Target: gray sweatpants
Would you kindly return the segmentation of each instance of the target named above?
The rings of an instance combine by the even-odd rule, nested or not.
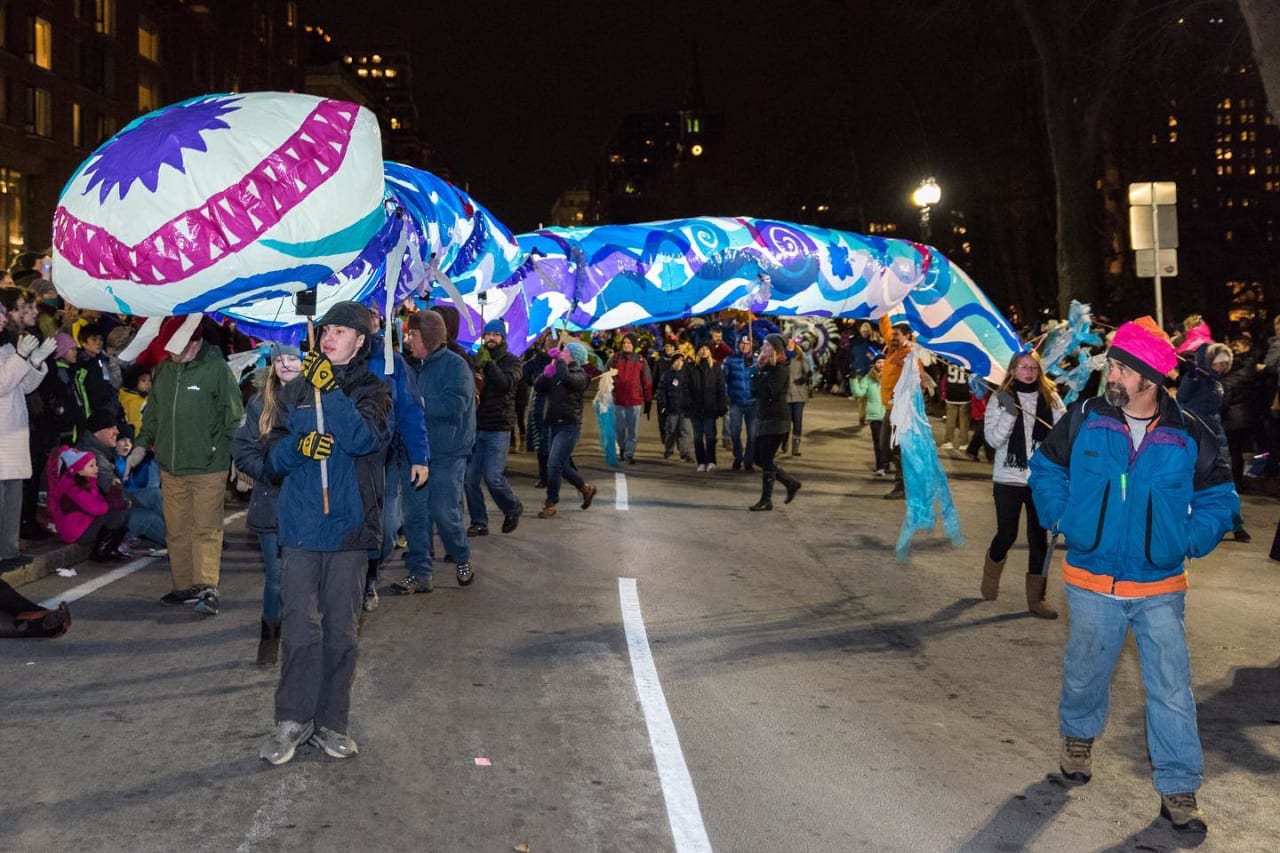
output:
[[[362,603],[367,557],[366,551],[318,552],[285,548],[283,552],[281,591],[283,610],[281,642],[282,654],[280,678],[275,697],[275,721],[314,722],[316,726],[347,734],[351,687],[357,659],[357,622]]]

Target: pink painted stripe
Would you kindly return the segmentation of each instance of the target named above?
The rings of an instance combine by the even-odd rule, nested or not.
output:
[[[182,212],[131,247],[99,227],[82,221],[59,205],[53,221],[54,244],[63,258],[92,277],[107,280],[130,280],[147,286],[177,282],[210,267],[227,254],[237,252],[257,240],[338,170],[347,152],[359,107],[345,102],[327,100],[318,105],[289,139],[267,156],[238,183],[211,197],[204,205]]]

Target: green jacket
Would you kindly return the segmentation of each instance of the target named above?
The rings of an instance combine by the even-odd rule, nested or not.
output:
[[[139,447],[154,446],[156,457],[163,471],[176,475],[192,475],[229,471],[232,440],[243,414],[241,392],[227,363],[217,348],[206,341],[191,362],[179,363],[167,358],[153,372],[153,387],[143,412],[142,428],[137,438]]]

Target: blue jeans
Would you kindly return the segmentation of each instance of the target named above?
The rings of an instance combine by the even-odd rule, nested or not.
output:
[[[463,521],[461,505],[464,481],[468,470],[468,459],[465,455],[432,458],[428,483],[420,488],[414,488],[407,480],[404,487],[405,527],[408,546],[405,557],[405,564],[409,575],[418,578],[430,577],[432,573],[431,549],[433,536],[438,532],[447,553],[459,564],[469,562],[470,548]]]
[[[510,431],[477,430],[475,443],[467,470],[466,483],[466,498],[471,524],[488,528],[488,514],[481,485],[483,481],[503,516],[518,515],[523,508],[506,478],[504,472],[510,444]]]
[[[755,402],[745,405],[731,404],[727,420],[729,433],[732,443],[734,461],[741,461],[751,464],[754,457],[753,452],[755,437]],[[746,436],[745,445],[742,439],[742,433],[744,425]]]
[[[526,438],[528,449],[543,457],[547,455],[549,447],[549,438],[546,434],[545,419],[545,411],[546,403],[544,395],[535,392],[531,394],[527,419]]]
[[[638,439],[638,425],[642,406],[625,406],[617,405],[615,409],[615,426],[616,436],[620,457],[624,459],[629,459],[634,456]]]
[[[696,462],[700,464],[714,464],[716,460],[716,418],[692,417],[692,424],[694,435],[694,447]]]
[[[562,477],[581,492],[585,482],[573,464],[570,457],[580,437],[581,425],[574,423],[549,425],[550,450],[548,464],[547,493],[547,504],[558,504],[560,487]]]
[[[277,531],[258,533],[258,540],[264,567],[264,585],[262,615],[262,621],[270,623],[280,623],[282,616],[280,551]]]
[[[129,514],[128,529],[129,535],[145,538],[156,544],[163,546],[166,542],[166,531],[163,513],[163,501],[160,489],[156,487],[138,489],[129,493],[131,508]]]
[[[407,485],[410,472],[410,464],[407,458],[402,458],[397,461],[388,463],[385,472],[384,499],[382,519],[383,523],[382,530],[383,534],[381,552],[369,555],[385,562],[394,552],[399,531],[403,521],[403,505],[402,496],[405,490],[412,487]]]
[[[1191,675],[1184,621],[1185,592],[1173,592],[1142,598],[1116,599],[1067,585],[1066,590],[1070,612],[1069,637],[1064,653],[1063,685],[1059,711],[1061,733],[1067,737],[1092,738],[1102,733],[1107,718],[1111,677],[1128,631],[1133,630],[1140,660],[1140,668],[1146,699],[1146,729],[1155,789],[1163,795],[1197,791],[1202,781],[1203,755],[1198,734],[1196,706],[1191,687]]]

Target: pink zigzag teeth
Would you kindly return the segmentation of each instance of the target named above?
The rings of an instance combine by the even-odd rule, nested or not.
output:
[[[96,279],[130,280],[143,285],[161,285],[176,282],[211,267],[225,254],[238,252],[262,236],[337,171],[346,154],[359,109],[350,103],[328,100],[318,105],[305,119],[299,129],[236,184],[215,195],[198,207],[182,212],[131,247],[99,227],[80,220],[60,205],[53,219],[54,243],[63,258]]]

